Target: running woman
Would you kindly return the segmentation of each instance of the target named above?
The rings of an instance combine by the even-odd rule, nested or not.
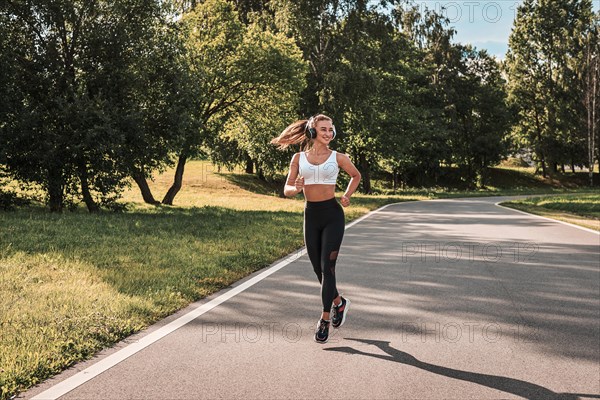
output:
[[[339,294],[336,286],[335,267],[345,228],[344,211],[335,197],[336,181],[340,168],[350,175],[351,179],[345,192],[340,199],[341,205],[346,208],[350,203],[350,198],[359,185],[361,175],[348,156],[329,149],[329,145],[336,134],[332,119],[319,113],[308,120],[300,120],[290,125],[276,138],[270,142],[283,149],[293,144],[300,144],[302,151],[293,155],[284,191],[285,196],[292,197],[303,191],[306,200],[304,214],[304,238],[310,261],[321,285],[322,311],[313,340],[319,343],[324,343],[328,341],[330,323],[334,328],[340,327],[345,321],[351,301]]]

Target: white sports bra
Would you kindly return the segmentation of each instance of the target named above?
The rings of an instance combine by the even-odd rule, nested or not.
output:
[[[304,185],[322,184],[335,185],[339,171],[339,167],[337,162],[336,151],[333,151],[327,160],[321,164],[317,165],[312,164],[308,161],[305,152],[301,151],[299,159],[299,175],[304,177]]]

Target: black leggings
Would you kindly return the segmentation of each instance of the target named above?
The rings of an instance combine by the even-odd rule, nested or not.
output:
[[[316,202],[307,201],[304,216],[304,238],[309,258],[321,285],[321,294],[324,312],[330,312],[333,300],[339,295],[336,287],[335,268],[338,254],[344,234],[345,222],[343,209],[336,199],[332,199]]]

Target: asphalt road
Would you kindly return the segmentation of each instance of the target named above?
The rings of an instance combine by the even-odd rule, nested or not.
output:
[[[380,210],[347,229],[337,265],[338,287],[352,302],[345,326],[333,332],[327,345],[316,344],[312,337],[320,310],[319,285],[305,254],[242,292],[243,285],[259,276],[260,272],[228,289],[195,304],[164,321],[27,392],[22,397],[53,398],[65,391],[64,385],[72,384],[60,399],[306,399],[310,398],[353,399],[573,399],[600,398],[600,235],[493,205],[505,197],[405,202]],[[199,316],[184,325],[113,366],[110,360],[177,321],[236,288],[241,292]],[[102,374],[89,372],[105,362]]]

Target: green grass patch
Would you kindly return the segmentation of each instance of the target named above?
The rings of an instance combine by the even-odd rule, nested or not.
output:
[[[575,193],[553,196],[535,197],[502,203],[503,205],[531,213],[564,221],[600,231],[600,193]]]

